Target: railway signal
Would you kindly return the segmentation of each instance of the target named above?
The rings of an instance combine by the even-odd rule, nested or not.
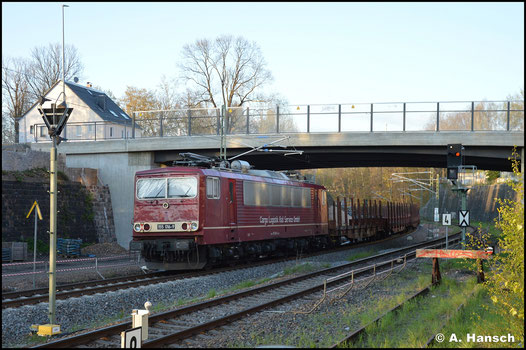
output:
[[[459,226],[462,227],[468,227],[470,224],[469,214],[469,210],[460,210],[459,213]]]
[[[458,179],[458,171],[459,167],[463,165],[462,156],[462,144],[447,144],[447,179],[455,180]]]
[[[460,170],[465,168],[463,158],[463,148],[462,144],[447,144],[447,179],[451,180],[454,186],[453,191],[459,191],[461,199],[461,211],[466,213],[467,209],[467,194],[468,188],[460,184],[461,180],[457,183],[459,172]],[[467,220],[461,221],[462,233],[462,243],[465,244],[465,230],[468,225],[469,227],[469,217]]]
[[[57,148],[58,144],[63,140],[60,136],[73,109],[67,106],[65,93],[64,92],[63,100],[59,105],[55,104],[58,100],[51,104],[51,108],[43,108],[44,103],[50,100],[42,96],[39,99],[37,107],[48,129],[49,135],[52,141],[50,152],[50,228],[50,259],[49,282],[49,325],[39,326],[39,335],[52,335],[60,333],[60,326],[56,324],[56,308],[55,304],[56,278],[55,274],[56,266],[57,225],[57,197],[58,193],[57,182]]]

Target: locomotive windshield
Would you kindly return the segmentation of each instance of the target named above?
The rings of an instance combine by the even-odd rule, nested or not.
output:
[[[197,179],[194,177],[178,177],[174,178],[139,179],[137,182],[137,199],[149,199],[172,198],[192,198],[197,196]]]

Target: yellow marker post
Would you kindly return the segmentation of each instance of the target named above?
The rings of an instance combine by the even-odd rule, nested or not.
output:
[[[37,213],[36,211],[35,218],[38,212],[38,214],[39,220],[42,220],[42,217],[40,209],[36,200],[35,201],[32,206],[26,217],[27,218],[29,218],[29,216],[34,208],[36,207],[37,209]]]
[[[42,221],[42,217],[40,209],[38,204],[36,200],[35,201],[32,206],[27,215],[26,218],[30,218],[29,217],[34,208],[36,207],[34,225],[34,256],[33,277],[33,288],[36,288],[35,284],[36,268],[36,256],[37,236],[37,214],[39,218]]]

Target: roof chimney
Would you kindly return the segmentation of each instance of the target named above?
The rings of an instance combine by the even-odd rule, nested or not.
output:
[[[91,88],[92,86],[91,82],[87,82],[87,87]]]

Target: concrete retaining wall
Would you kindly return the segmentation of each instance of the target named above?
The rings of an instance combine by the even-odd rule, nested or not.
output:
[[[468,191],[467,200],[467,207],[470,212],[470,222],[476,221],[493,222],[499,215],[497,210],[499,206],[494,198],[516,200],[516,194],[508,184],[496,184],[495,185],[475,186]],[[441,184],[439,197],[440,201],[440,213],[457,213],[461,207],[461,201],[458,192],[453,192],[450,186],[444,186]],[[421,215],[428,220],[433,220],[434,210],[436,206],[436,201],[434,197],[421,209]]]

